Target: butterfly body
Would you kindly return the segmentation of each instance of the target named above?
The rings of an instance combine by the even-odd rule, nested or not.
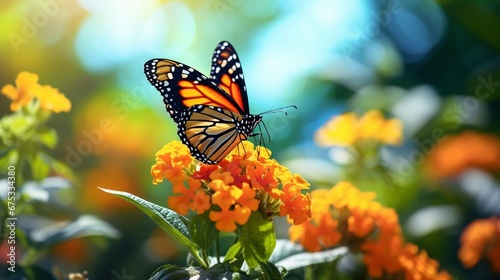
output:
[[[145,63],[144,71],[151,84],[162,94],[166,109],[178,126],[178,134],[182,142],[188,146],[192,155],[203,163],[216,164],[222,160],[242,141],[254,135],[253,131],[262,120],[262,116],[249,113],[248,99],[241,64],[233,46],[224,41],[219,43],[213,54],[210,79],[191,67],[179,62],[168,59],[152,59]]]

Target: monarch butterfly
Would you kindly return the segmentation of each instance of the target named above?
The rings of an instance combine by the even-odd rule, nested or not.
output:
[[[223,41],[218,44],[213,54],[210,78],[189,66],[171,59],[153,59],[146,62],[144,66],[145,75],[151,84],[161,93],[167,111],[178,126],[178,135],[183,143],[188,146],[192,155],[201,162],[208,164],[217,164],[222,160],[243,140],[256,135],[252,132],[262,120],[262,115],[254,115],[250,113],[246,88],[241,63],[233,46],[228,41]]]

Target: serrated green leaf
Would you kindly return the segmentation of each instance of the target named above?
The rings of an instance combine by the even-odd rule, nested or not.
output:
[[[254,268],[258,266],[260,262],[267,262],[271,255],[276,245],[276,240],[274,228],[272,223],[262,218],[259,212],[253,212],[245,225],[238,228],[237,235],[242,245],[244,258],[250,268]]]
[[[181,218],[182,216],[171,210],[152,203],[141,198],[126,192],[110,190],[109,189],[99,188],[103,191],[114,195],[123,199],[131,203],[147,215],[159,226],[181,245],[188,250],[188,252],[192,254],[200,264],[207,266],[201,258],[198,253],[199,248],[191,239],[188,228],[186,227],[185,222]]]
[[[58,140],[58,135],[55,129],[50,128],[43,126],[45,127],[40,127],[36,132],[35,137],[37,141],[43,144],[50,149],[54,149],[57,145],[59,138]]]
[[[189,231],[194,242],[204,250],[208,250],[216,240],[220,232],[215,228],[215,224],[210,220],[208,215],[208,211],[203,214],[192,216]]]

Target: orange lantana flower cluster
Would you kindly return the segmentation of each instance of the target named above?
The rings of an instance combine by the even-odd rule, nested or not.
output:
[[[172,183],[174,196],[169,197],[168,206],[178,213],[185,215],[191,210],[198,214],[202,214],[209,210],[209,219],[214,222],[217,229],[221,231],[234,232],[238,225],[245,225],[253,211],[258,211],[265,219],[270,220],[275,216],[287,216],[296,224],[300,224],[306,221],[311,215],[310,206],[311,202],[308,194],[301,194],[302,190],[308,189],[309,185],[300,175],[291,173],[286,167],[282,166],[274,160],[269,158],[270,152],[264,148],[255,149],[251,142],[245,141],[241,144],[244,146],[234,150],[222,161],[215,165],[207,165],[199,162],[192,157],[187,147],[178,141],[172,141],[156,153],[156,162],[151,169],[154,184],[160,183],[164,178]]]
[[[465,267],[469,268],[477,264],[481,258],[485,257],[489,261],[493,271],[500,272],[500,218],[496,217],[492,217],[487,219],[481,219],[473,221],[463,232],[461,236],[461,246],[458,253],[459,258]]]
[[[71,108],[71,103],[59,90],[48,85],[42,85],[38,84],[38,75],[24,71],[18,74],[15,82],[16,86],[9,84],[2,87],[1,92],[12,101],[9,108],[13,111],[18,111],[21,107],[26,106],[36,99],[39,103],[39,105],[42,109],[56,113],[65,112],[69,112]]]
[[[337,116],[332,117],[329,121],[316,132],[315,137],[316,143],[320,146],[351,146],[359,141],[368,140],[374,140],[383,144],[398,145],[402,142],[403,138],[401,121],[394,119],[386,119],[380,111],[376,110],[372,110],[365,113],[362,117],[358,117],[355,113],[347,113]]]
[[[368,274],[372,277],[379,277],[404,274],[407,279],[452,279],[447,272],[439,272],[437,261],[430,259],[425,252],[419,252],[417,247],[413,244],[405,243],[396,211],[391,208],[386,208],[374,200],[376,193],[368,192],[362,192],[348,182],[341,182],[329,190],[316,190],[311,193],[311,208],[312,218],[304,224],[291,226],[289,233],[292,241],[300,242],[308,251],[318,251],[340,245],[348,246],[352,252],[363,253],[363,259],[368,269]]]
[[[429,153],[427,161],[427,170],[429,175],[434,178],[440,178],[456,176],[468,168],[473,167],[479,168],[486,171],[495,172],[500,172],[500,139],[493,135],[484,134],[471,131],[466,131],[454,136],[448,136],[440,141]]]

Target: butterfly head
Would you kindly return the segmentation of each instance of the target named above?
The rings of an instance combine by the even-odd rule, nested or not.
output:
[[[244,116],[243,114],[241,119],[237,124],[237,128],[241,136],[244,136],[243,140],[254,135],[254,133],[253,132],[259,123],[262,122],[262,116],[258,115],[249,114],[245,114]]]

